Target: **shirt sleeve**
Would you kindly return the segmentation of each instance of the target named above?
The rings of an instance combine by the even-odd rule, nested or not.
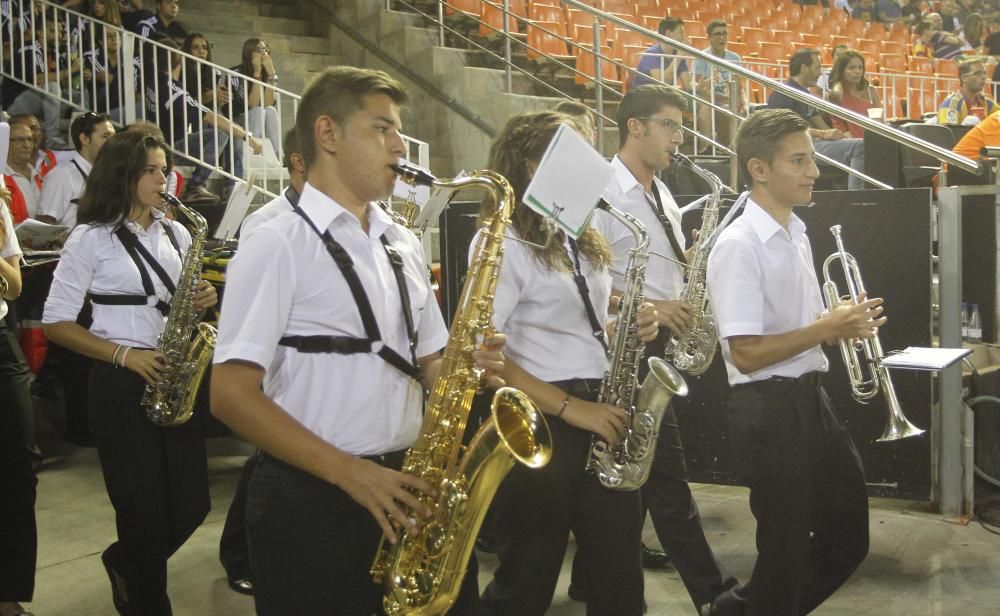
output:
[[[243,242],[227,269],[227,291],[219,322],[219,332],[213,362],[217,364],[232,360],[244,360],[266,369],[271,363],[280,339],[286,330],[297,287],[297,265],[287,239],[280,231],[263,226]]]
[[[106,227],[92,227],[88,225],[79,225],[73,229],[61,253],[59,262],[54,272],[49,294],[45,302],[42,320],[43,324],[52,324],[62,322],[75,322],[83,306],[86,294],[89,290],[99,263],[97,242],[101,233],[111,233]]]
[[[992,116],[985,121],[971,128],[954,147],[953,151],[957,154],[973,159],[979,159],[982,148],[987,145],[986,140],[986,130],[991,129],[994,134],[1000,133],[1000,121]]]
[[[48,177],[43,185],[38,208],[36,214],[49,216],[55,219],[58,224],[65,224],[63,218],[69,208],[70,200],[75,197],[72,193],[72,186],[64,170],[55,177]]]
[[[761,273],[758,263],[753,254],[751,248],[737,238],[722,238],[713,248],[710,254],[707,273],[710,301],[719,329],[720,338],[744,335],[761,335],[763,331],[763,314],[764,300],[761,283]]]

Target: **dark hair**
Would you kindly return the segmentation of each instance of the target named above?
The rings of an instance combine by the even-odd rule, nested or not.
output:
[[[283,155],[283,166],[290,172],[294,169],[291,160],[291,154],[297,154],[302,155],[300,144],[295,126],[286,131],[283,137],[282,143]]]
[[[159,43],[155,48],[156,69],[161,73],[168,73],[182,62],[182,57],[177,54],[179,47],[175,41],[168,37],[162,35],[158,37],[150,37],[150,40]]]
[[[239,72],[245,76],[253,77],[252,55],[258,44],[265,41],[259,38],[249,38],[244,42],[241,54],[241,62]],[[267,72],[262,63],[260,80],[266,82],[270,76]]]
[[[97,125],[112,121],[108,115],[102,114],[97,114],[89,111],[78,116],[71,122],[70,133],[74,147],[78,152],[83,146],[80,135],[85,134],[89,136],[94,132]]]
[[[962,34],[968,44],[975,49],[983,44],[985,24],[983,17],[979,14],[974,12],[967,15],[962,26]],[[978,36],[973,40],[970,36],[970,29],[974,29],[978,31]]]
[[[148,151],[160,149],[166,153],[168,169],[171,164],[171,153],[166,144],[148,131],[139,130],[118,133],[109,139],[101,149],[86,182],[83,194],[78,201],[78,224],[99,224],[122,223],[127,219],[132,207],[138,182],[147,164]]]
[[[215,90],[215,76],[210,65],[213,61],[212,54],[212,46],[206,36],[201,33],[193,32],[186,36],[181,48],[185,53],[192,54],[192,47],[195,40],[200,39],[204,40],[208,48],[207,58],[202,63],[190,58],[184,58],[187,90],[195,99],[200,101],[204,92]]]
[[[752,186],[752,179],[748,170],[748,162],[753,158],[760,159],[770,164],[779,147],[781,139],[792,133],[808,131],[810,126],[806,120],[790,109],[762,109],[752,114],[741,124],[735,139],[735,150],[737,155],[739,171],[744,180],[742,184]]]
[[[199,38],[205,40],[206,44],[208,44],[208,54],[206,59],[208,62],[212,62],[212,46],[204,34],[197,32],[192,32],[186,36],[181,48],[185,53],[191,53],[194,40]]]
[[[711,37],[713,30],[719,27],[723,27],[728,28],[728,23],[723,19],[715,19],[706,24],[706,34]]]
[[[803,48],[795,51],[791,56],[789,62],[789,74],[792,78],[800,74],[802,68],[812,65],[814,57],[819,57],[821,53],[817,50],[812,48]]]
[[[88,0],[86,14],[94,17],[106,23],[120,27],[122,24],[119,0]],[[93,15],[94,6],[98,1],[105,7],[105,17],[99,18]]]
[[[620,103],[616,113],[616,121],[619,132],[619,147],[624,147],[629,134],[628,120],[634,118],[648,118],[664,107],[673,107],[683,112],[688,110],[687,100],[673,87],[653,84],[649,84],[630,89]]]
[[[663,36],[668,31],[673,31],[677,29],[677,27],[684,25],[684,20],[674,17],[667,17],[658,23],[658,33]]]
[[[835,62],[830,74],[829,83],[831,90],[835,84],[843,82],[843,74],[851,60],[856,58],[862,61],[863,74],[859,86],[864,89],[869,88],[869,83],[864,76],[864,72],[866,69],[864,56],[856,50],[848,49],[839,56]]]
[[[327,68],[307,86],[301,98],[297,113],[295,127],[297,132],[302,154],[308,168],[315,162],[315,123],[321,117],[326,116],[339,126],[343,126],[350,115],[363,108],[365,96],[372,94],[383,94],[389,96],[396,105],[403,105],[408,99],[408,93],[401,83],[383,71],[345,66]]]
[[[544,248],[530,248],[536,258],[548,269],[570,271],[572,267],[562,243],[549,234],[541,216],[519,201],[533,176],[528,163],[538,164],[558,128],[564,124],[580,129],[571,116],[553,111],[518,114],[510,119],[490,146],[488,167],[508,179],[518,201],[511,219],[511,225],[523,240],[544,246]],[[610,248],[606,239],[592,227],[588,227],[581,235],[578,241],[580,252],[597,267],[607,267],[611,260]],[[480,216],[481,221],[496,212],[484,203]]]

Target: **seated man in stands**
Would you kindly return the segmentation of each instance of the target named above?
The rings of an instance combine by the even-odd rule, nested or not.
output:
[[[36,213],[42,184],[42,180],[34,168],[35,139],[32,134],[30,126],[26,122],[18,121],[16,116],[10,123],[9,146],[6,164],[3,170],[3,183],[11,194],[10,209],[15,224],[27,218],[33,218]]]
[[[847,137],[848,133],[830,127],[816,108],[774,91],[768,98],[769,107],[790,109],[806,119],[811,125],[810,134],[813,139],[816,152],[863,173],[865,169],[863,139]],[[805,94],[809,94],[809,88],[815,86],[822,70],[819,51],[812,49],[800,49],[791,56],[789,63],[789,71],[791,78],[784,84],[800,91]],[[863,188],[863,181],[851,173],[848,178],[848,189],[855,190]]]
[[[930,58],[950,59],[954,58],[962,53],[963,42],[960,38],[941,30],[940,16],[934,13],[929,13],[928,18],[915,25],[912,31],[916,37],[911,55]]]
[[[173,51],[179,47],[167,38],[156,50],[156,65],[159,69],[156,82],[147,84],[145,95],[146,118],[157,123],[166,137],[166,142],[173,145],[177,152],[190,158],[195,167],[181,200],[191,203],[210,204],[219,202],[219,197],[208,191],[204,186],[217,163],[218,155],[230,141],[230,137],[247,141],[254,153],[259,154],[263,151],[262,143],[242,127],[211,111],[193,98],[179,81],[183,66],[183,59]],[[242,174],[242,147],[233,149],[237,158],[235,173],[239,178]],[[174,160],[180,162],[183,158]]]
[[[953,149],[954,153],[973,159],[978,159],[982,156],[981,152],[984,147],[1000,147],[1000,110],[991,114],[984,120],[973,127],[960,139]]]
[[[99,151],[107,139],[114,135],[115,131],[109,116],[88,112],[76,117],[71,124],[71,135],[76,151],[69,163],[59,165],[46,177],[42,190],[36,218],[43,222],[70,227],[76,226],[77,210],[76,200],[82,196],[85,183]]]
[[[653,45],[642,55],[632,82],[632,87],[653,83],[657,80],[690,91],[691,76],[687,60],[680,58],[674,67],[674,57],[662,57],[666,55],[675,56],[679,54],[678,50],[668,45],[658,43]],[[683,20],[677,18],[667,17],[658,24],[658,33],[667,38],[687,44]]]
[[[737,98],[735,107],[730,99],[730,81],[736,80],[732,71],[715,67],[703,60],[694,60],[694,69],[698,96],[711,101],[716,105],[741,114],[745,106],[743,91],[738,80],[736,90]],[[725,20],[715,19],[706,25],[710,46],[703,51],[734,64],[740,64],[742,60],[739,55],[727,49],[729,37],[728,25]],[[729,145],[732,137],[730,129],[730,117],[706,106],[698,115],[698,132],[711,137],[714,133],[720,144]]]
[[[997,107],[997,103],[982,92],[986,82],[986,72],[984,64],[977,60],[962,61],[958,66],[959,89],[945,98],[940,105],[937,117],[938,123],[944,125],[973,125],[992,113]]]
[[[187,36],[187,30],[176,20],[179,13],[179,0],[156,0],[156,14],[144,11],[144,15],[135,20],[130,29],[143,38],[151,38],[154,33],[160,33],[168,36],[180,45]]]

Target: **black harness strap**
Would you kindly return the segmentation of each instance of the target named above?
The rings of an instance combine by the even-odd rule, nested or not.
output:
[[[345,278],[357,306],[367,338],[358,338],[346,336],[284,336],[279,341],[279,345],[292,347],[304,353],[337,353],[342,354],[371,353],[375,342],[382,342],[381,334],[367,294],[355,269],[353,261],[346,251],[332,236],[328,230],[321,232],[294,202],[293,208],[319,236]],[[387,345],[383,344],[375,353],[390,365],[412,378],[419,381],[422,375],[418,367],[416,354],[417,338],[412,319],[409,296],[404,274],[402,256],[390,245],[384,233],[380,238],[393,270],[399,290],[410,347],[411,361],[407,360]]]
[[[82,168],[79,164],[75,159],[71,159],[72,164],[76,167],[78,171],[81,175],[85,182],[86,182],[88,178],[88,173],[84,172]]]
[[[95,304],[123,306],[121,305],[145,306],[149,305],[149,298],[156,298],[156,292],[150,275],[144,261],[148,263],[172,296],[176,291],[176,286],[165,270],[153,256],[138,240],[134,233],[122,225],[114,231],[138,269],[145,295],[109,294],[90,294],[90,298]],[[168,223],[163,223],[164,231],[179,257],[183,258],[176,238]],[[170,305],[162,300],[157,299],[155,306],[165,317],[169,314]]]
[[[605,334],[604,329],[597,316],[594,307],[590,298],[589,289],[586,279],[582,273],[579,252],[576,241],[570,237],[569,242],[573,258],[574,272],[574,278],[585,307],[586,313],[592,329],[592,334],[601,344],[606,354],[609,352],[609,346]]]

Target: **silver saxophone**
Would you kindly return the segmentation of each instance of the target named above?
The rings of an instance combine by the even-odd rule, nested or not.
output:
[[[718,224],[722,193],[725,186],[716,175],[696,165],[688,157],[674,152],[671,157],[675,163],[690,169],[711,185],[711,192],[703,209],[703,217],[698,238],[690,259],[684,288],[679,299],[690,305],[694,312],[694,323],[686,334],[673,333],[665,345],[665,355],[677,369],[695,376],[704,373],[712,363],[718,346],[718,333],[717,324],[711,309],[707,292],[707,263],[711,248],[710,239]]]
[[[636,318],[644,299],[643,290],[648,252],[648,236],[642,223],[634,217],[611,206],[602,200],[598,206],[627,227],[636,238],[636,246],[630,250],[617,322],[609,344],[609,360],[600,391],[599,402],[625,409],[627,416],[624,439],[615,447],[593,436],[586,470],[595,473],[600,483],[607,488],[624,491],[636,490],[644,484],[650,473],[661,421],[668,404],[674,395],[687,396],[687,386],[680,374],[663,359],[654,357],[648,359],[649,371],[640,388],[638,381],[638,369],[646,347],[637,334]]]

